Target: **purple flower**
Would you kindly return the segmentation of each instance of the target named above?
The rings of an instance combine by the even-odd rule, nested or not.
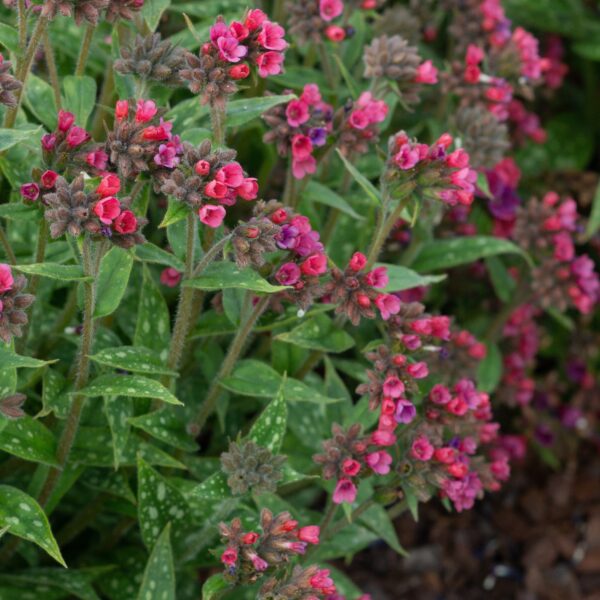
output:
[[[521,201],[516,193],[515,189],[507,185],[495,171],[488,171],[486,175],[488,180],[489,188],[493,198],[488,204],[488,208],[491,214],[496,218],[500,220],[509,221],[515,217],[517,209]]]
[[[541,424],[536,427],[535,432],[535,438],[541,445],[545,446],[549,446],[553,444],[554,440],[554,434],[548,426],[544,424]]]
[[[296,247],[298,241],[299,231],[295,226],[287,224],[282,226],[280,233],[277,236],[277,246],[281,249],[292,249]]]
[[[160,145],[158,153],[154,157],[154,161],[157,165],[165,167],[171,169],[178,165],[180,160],[177,154],[177,149],[175,144],[168,142],[170,143]]]
[[[326,143],[327,133],[326,129],[322,127],[315,127],[308,130],[308,136],[314,146],[322,146]]]
[[[312,230],[299,236],[295,248],[296,253],[304,257],[316,253],[322,253],[324,249],[322,243],[319,242],[319,233]]]
[[[416,409],[414,405],[409,401],[405,399],[400,399],[396,405],[396,409],[395,420],[399,423],[407,424],[413,421],[416,416]]]

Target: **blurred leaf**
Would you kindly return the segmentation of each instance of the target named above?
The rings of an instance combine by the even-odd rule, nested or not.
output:
[[[598,231],[600,228],[600,184],[598,184],[595,193],[592,206],[590,215],[587,224],[586,229],[585,236],[587,240],[591,239]]]
[[[162,600],[176,600],[175,589],[175,576],[173,560],[173,555],[170,540],[170,523],[168,523],[158,538],[150,556],[144,574],[143,579],[138,596],[138,600],[149,600],[154,598]]]
[[[184,203],[169,197],[167,210],[158,228],[164,228],[174,224],[186,218],[191,210]]]
[[[174,376],[179,376],[176,372],[171,370],[166,367],[160,357],[156,352],[140,346],[121,346],[112,348],[105,348],[96,354],[90,356],[91,360],[99,364],[136,373],[155,374],[166,374]]]
[[[503,371],[503,364],[501,352],[496,344],[487,344],[487,352],[485,358],[479,362],[477,370],[477,388],[484,392],[491,393],[495,391],[502,377]]]
[[[55,360],[45,361],[26,356],[19,355],[9,349],[0,343],[0,368],[1,370],[13,368],[39,368],[58,361]]]
[[[25,416],[16,420],[7,420],[0,436],[0,450],[28,461],[51,465],[56,465],[56,441],[53,434],[45,425],[29,416]],[[4,416],[0,419],[5,420]]]
[[[5,23],[0,23],[0,44],[6,48],[11,52],[16,55],[20,55],[18,32],[16,28],[9,25]]]
[[[104,568],[100,567],[96,569],[92,568],[80,571],[71,569],[67,570],[54,568],[33,568],[0,576],[3,582],[26,586],[30,589],[34,586],[42,588],[38,590],[38,598],[46,598],[44,591],[50,588],[56,588],[69,595],[83,600],[100,600],[89,581],[112,567]],[[3,597],[1,591],[0,597]]]
[[[30,129],[4,129],[0,128],[0,152],[4,152],[17,144],[27,141],[32,141],[37,140],[41,127]]]
[[[196,497],[215,500],[218,499],[223,499],[231,497],[231,491],[227,483],[227,477],[223,472],[219,470],[197,486],[193,492],[193,496]]]
[[[387,513],[384,507],[378,504],[374,504],[361,515],[359,519],[365,525],[372,531],[380,536],[394,551],[403,556],[408,556],[407,552],[400,544],[394,526]]]
[[[39,546],[58,562],[65,567],[67,566],[61,554],[53,535],[45,513],[36,501],[26,493],[12,486],[0,485],[0,527],[8,526],[11,534],[32,542]]]
[[[377,263],[374,267],[385,267],[389,278],[389,283],[383,291],[388,292],[395,292],[422,286],[427,286],[444,280],[447,275],[421,275],[415,271],[406,267],[385,263]]]
[[[231,587],[231,584],[225,580],[222,574],[218,573],[208,578],[204,583],[202,587],[202,600],[216,600],[222,597],[222,593],[226,590]]]
[[[145,0],[141,12],[151,32],[155,31],[160,21],[162,14],[171,4],[170,0]]]
[[[509,302],[516,288],[516,280],[510,275],[501,258],[497,256],[491,256],[484,259],[496,294],[501,301],[505,303]]]
[[[133,402],[131,398],[115,396],[104,396],[104,412],[110,428],[115,470],[119,468],[122,457],[129,440],[130,426],[128,419],[134,414]]]
[[[356,212],[348,202],[329,187],[315,181],[310,180],[306,186],[302,194],[307,199],[329,206],[342,212],[357,220],[363,220],[364,218]]]
[[[354,340],[345,330],[334,324],[333,320],[324,314],[319,314],[307,320],[290,331],[277,335],[275,339],[303,348],[332,353],[340,353],[352,348],[355,344]]]
[[[261,96],[245,99],[234,100],[227,103],[226,126],[229,128],[239,127],[257,118],[272,107],[285,103],[297,98],[293,93],[287,95],[279,95]]]
[[[53,412],[57,418],[62,419],[66,418],[68,414],[71,402],[67,389],[67,382],[65,377],[58,371],[49,368],[44,371],[42,393],[42,408],[35,418],[37,418],[48,415]]]
[[[173,268],[183,273],[185,267],[184,263],[172,253],[168,252],[149,242],[146,243],[136,246],[135,249],[136,256],[141,260],[150,263],[158,264]]]
[[[38,207],[32,204],[25,204],[21,202],[10,202],[12,203],[0,204],[0,216],[6,219],[18,221],[21,220],[29,221],[37,215],[38,211]]]
[[[335,149],[338,155],[347,169],[355,180],[360,186],[374,205],[379,206],[382,204],[381,195],[375,186],[350,163],[346,157],[341,153],[339,149]]]
[[[63,87],[65,94],[65,102],[63,109],[70,111],[75,115],[75,121],[77,125],[86,128],[88,119],[94,108],[96,101],[96,82],[92,77],[86,76],[76,76],[68,75],[63,78]]]
[[[109,395],[144,398],[158,399],[170,404],[181,405],[182,403],[165,387],[158,381],[137,375],[104,374],[97,377],[86,385],[83,389],[76,392],[86,397],[93,397]]]
[[[41,78],[30,72],[26,84],[24,101],[26,106],[41,123],[50,131],[55,129],[57,124],[57,112],[55,96],[51,85]]]
[[[112,314],[118,307],[126,290],[133,264],[133,256],[128,252],[118,247],[113,247],[102,259],[97,280],[97,290],[94,317],[98,318]]]

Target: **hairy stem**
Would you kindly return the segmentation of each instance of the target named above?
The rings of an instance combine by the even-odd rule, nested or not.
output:
[[[221,146],[225,146],[225,129],[226,109],[225,107],[212,102],[210,106],[211,116],[211,122],[213,133],[213,138],[216,145]]]
[[[22,57],[25,51],[27,40],[27,29],[26,6],[25,0],[18,0],[17,7],[18,36],[19,44],[19,49]]]
[[[212,246],[205,254],[199,262],[193,271],[192,277],[196,277],[200,275],[217,257],[221,253],[228,242],[231,239],[232,235],[230,234],[221,239],[221,240]]]
[[[345,518],[339,520],[327,529],[327,538],[331,538],[338,534],[342,530],[349,525],[353,523],[368,509],[376,503],[373,499],[369,499],[364,502],[360,505],[352,512],[350,521]],[[321,538],[325,539],[322,535]]]
[[[29,73],[36,51],[42,39],[43,35],[49,20],[45,17],[40,17],[36,24],[22,61],[17,73],[17,79],[24,85],[17,93],[17,105],[11,109],[7,110],[4,121],[4,128],[11,128],[14,126],[20,105],[22,99],[27,77]]]
[[[44,53],[46,61],[46,64],[54,95],[57,111],[61,109],[61,105],[62,101],[61,97],[60,84],[52,45],[48,31],[46,30],[43,37]]]
[[[4,228],[0,224],[0,241],[10,264],[15,265],[17,262],[16,256],[11,246]]]
[[[95,300],[95,274],[93,269],[92,244],[90,237],[86,236],[83,243],[83,266],[85,275],[91,277],[91,281],[83,281],[84,297],[84,305],[83,326],[78,364],[74,385],[74,390],[79,392],[88,382],[90,362],[89,357],[91,353],[93,334],[93,315]],[[66,423],[58,443],[57,458],[60,467],[51,469],[40,493],[39,502],[42,508],[47,502],[58,481],[61,472],[68,460],[69,455],[78,430],[81,415],[84,403],[84,396],[76,394],[73,399]]]
[[[82,41],[74,76],[84,76],[86,63],[89,55],[91,44],[96,26],[90,23],[86,27],[84,36]]]
[[[241,325],[232,341],[227,354],[216,377],[213,380],[204,401],[190,427],[190,432],[196,437],[199,435],[209,417],[213,412],[217,404],[220,394],[220,384],[222,379],[228,376],[231,372],[242,352],[249,336],[257,321],[268,305],[270,298],[266,295],[257,302],[249,316]]]

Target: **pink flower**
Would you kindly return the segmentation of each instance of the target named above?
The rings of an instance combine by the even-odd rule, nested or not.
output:
[[[211,26],[209,33],[211,41],[216,48],[218,39],[222,37],[227,37],[230,33],[229,29],[226,24],[220,16],[217,21]]]
[[[433,84],[437,83],[438,79],[437,80],[438,70],[433,64],[431,60],[427,60],[417,67],[417,72],[414,80],[416,83],[429,84]]]
[[[327,257],[323,254],[313,254],[306,259],[301,265],[301,269],[302,273],[308,276],[317,276],[323,274],[327,271]]]
[[[120,121],[127,117],[129,112],[129,105],[127,100],[117,100],[115,108],[115,120]]]
[[[292,127],[298,127],[309,120],[310,116],[308,104],[301,100],[291,100],[286,107],[286,117],[288,124]]]
[[[454,168],[463,169],[469,165],[469,154],[463,149],[461,148],[454,151],[446,157],[445,162],[449,167]]]
[[[233,21],[229,27],[229,34],[239,41],[242,41],[248,37],[249,31],[247,27],[243,24],[237,21]]]
[[[411,456],[417,460],[425,462],[430,460],[432,457],[434,452],[434,448],[426,436],[420,435],[413,441],[410,452]]]
[[[247,78],[250,74],[250,69],[248,65],[244,63],[240,63],[242,64],[237,64],[231,67],[228,71],[229,76],[233,79],[238,80]]]
[[[204,192],[208,197],[216,199],[223,199],[228,195],[229,191],[227,187],[224,183],[220,182],[215,179],[207,183],[204,188]]]
[[[75,120],[75,114],[66,111],[59,110],[58,115],[58,130],[62,132],[67,132],[73,124]]]
[[[33,182],[28,183],[24,184],[20,187],[20,192],[23,198],[30,202],[36,201],[39,196],[39,186]]]
[[[14,280],[11,268],[8,264],[0,263],[0,294],[11,290],[14,284]]]
[[[241,198],[248,201],[256,199],[258,193],[259,187],[256,178],[248,177],[243,180],[241,184],[237,187],[235,189],[236,194]]]
[[[342,469],[344,474],[352,477],[356,476],[360,472],[361,466],[359,462],[353,459],[346,459],[342,465]]]
[[[284,51],[288,44],[283,38],[286,30],[278,24],[265,20],[262,24],[262,28],[257,38],[258,42],[265,48],[269,50]]]
[[[110,174],[103,177],[100,183],[96,189],[96,193],[103,197],[111,196],[117,194],[120,190],[120,181],[117,175]]]
[[[421,379],[427,377],[428,373],[428,367],[426,363],[422,361],[410,364],[406,368],[407,373],[416,379]]]
[[[317,84],[312,83],[310,84],[306,84],[303,89],[303,92],[300,97],[300,100],[307,104],[307,105],[312,106],[319,104],[321,102],[322,98]]]
[[[482,61],[484,57],[484,51],[477,46],[473,44],[469,44],[466,54],[466,65],[478,65]]]
[[[194,170],[198,175],[203,176],[207,175],[210,172],[211,166],[209,162],[205,160],[200,160],[196,162],[194,166]]]
[[[337,43],[342,42],[346,36],[346,32],[344,28],[336,25],[330,25],[326,28],[325,33],[326,37],[330,40]]]
[[[161,273],[160,278],[160,282],[164,285],[171,287],[176,287],[179,283],[181,279],[182,275],[179,271],[171,267],[166,267]]]
[[[259,28],[262,23],[267,19],[267,15],[263,11],[259,9],[251,9],[248,13],[245,21],[245,25],[249,31],[253,31]]]
[[[352,271],[357,272],[361,270],[365,267],[367,263],[367,259],[365,255],[360,252],[355,252],[352,256],[349,262],[349,267]]]
[[[171,136],[172,123],[164,123],[158,126],[150,126],[145,129],[142,134],[143,139],[147,140],[158,141],[168,140]]]
[[[370,120],[368,115],[366,111],[361,109],[356,109],[350,114],[349,121],[350,126],[355,129],[362,130],[366,128],[370,124]]]
[[[344,4],[342,0],[320,0],[319,5],[320,15],[323,20],[328,22],[341,15],[344,9]]]
[[[244,180],[244,175],[240,164],[236,162],[232,162],[227,164],[218,170],[215,175],[215,180],[222,183],[228,187],[235,188],[241,185]]]
[[[389,294],[379,294],[375,300],[376,305],[380,311],[383,320],[387,320],[393,315],[397,314],[400,310],[401,305],[400,301],[396,296]]]
[[[405,387],[402,381],[397,377],[392,375],[392,376],[387,377],[383,384],[383,391],[386,396],[393,398],[397,398],[401,397],[405,390]]]
[[[386,452],[382,450],[367,454],[366,458],[366,462],[369,467],[376,473],[380,475],[387,475],[390,471],[390,466],[392,462],[392,457]]]
[[[56,135],[52,134],[45,134],[41,139],[41,144],[44,151],[50,152],[53,150],[56,144]]]
[[[228,36],[219,37],[216,44],[219,51],[219,57],[223,60],[233,63],[237,63],[247,54],[248,50],[246,46],[240,44],[238,40],[233,35],[226,35]]]
[[[313,148],[312,142],[309,137],[301,134],[297,134],[293,136],[291,144],[292,155],[295,159],[302,160],[310,156],[312,152]]]
[[[304,542],[312,544],[318,544],[319,542],[320,527],[315,525],[302,527],[298,531],[298,539]]]
[[[371,442],[376,445],[381,446],[386,446],[386,447],[394,445],[396,442],[396,437],[392,430],[382,430],[378,429],[372,433],[371,438]]]
[[[326,569],[317,571],[310,579],[309,582],[310,587],[319,591],[330,599],[335,600],[334,595],[337,599],[335,584],[329,575],[330,571]]]
[[[113,228],[117,233],[122,234],[130,234],[135,232],[137,228],[137,219],[134,214],[134,213],[128,210],[125,210],[116,218],[113,224]]]
[[[269,51],[259,55],[256,59],[256,64],[258,68],[258,72],[259,76],[265,78],[271,75],[272,76],[280,74],[282,71],[282,64],[284,60],[284,55],[274,51]]]
[[[40,180],[42,185],[45,189],[49,189],[53,188],[58,177],[58,175],[55,171],[51,170],[46,170],[41,176]]]
[[[86,130],[78,126],[74,126],[70,128],[67,134],[66,139],[68,146],[72,148],[80,145],[84,143],[89,140],[91,136]]]
[[[395,419],[398,423],[407,424],[413,421],[416,416],[416,408],[409,400],[403,399],[397,401]]]
[[[93,212],[100,220],[103,224],[110,224],[118,217],[121,212],[121,208],[119,200],[114,197],[107,197],[96,202],[93,208]]]
[[[344,478],[338,481],[333,494],[333,502],[336,504],[340,504],[345,502],[349,503],[353,503],[356,497],[357,489],[353,482],[350,479]]]
[[[356,105],[364,110],[368,117],[370,123],[379,123],[385,120],[389,109],[384,100],[378,100],[373,97],[372,93],[367,91],[362,93],[357,100]]]
[[[402,170],[407,170],[411,169],[419,162],[420,158],[419,151],[407,142],[406,144],[402,145],[397,153],[394,157],[394,163]]]
[[[138,123],[144,123],[150,121],[157,113],[157,108],[155,102],[151,100],[145,100],[141,99],[137,101],[137,107],[135,117],[135,121]]]
[[[177,146],[171,142],[164,144],[160,144],[158,152],[154,157],[154,161],[157,165],[172,169],[180,163],[180,159],[177,155]]]
[[[311,155],[310,155],[303,159],[299,159],[293,158],[292,163],[292,170],[293,176],[297,179],[301,179],[308,174],[313,174],[316,170],[316,159]]]
[[[242,543],[246,545],[252,545],[257,542],[260,536],[254,532],[248,532],[242,536]]]
[[[107,165],[108,159],[108,155],[102,150],[95,150],[87,154],[85,160],[87,164],[101,171],[105,170]]]
[[[384,288],[389,284],[389,279],[386,267],[378,267],[367,273],[365,279],[368,285],[377,288]]]
[[[275,278],[280,285],[291,286],[297,283],[300,279],[301,275],[301,271],[299,266],[295,263],[289,262],[282,265],[276,273]]]
[[[228,548],[221,554],[221,562],[228,566],[233,566],[237,563],[238,555],[236,548]]]
[[[255,553],[249,553],[249,557],[254,567],[258,571],[262,571],[266,570],[269,566],[267,562]]]
[[[226,212],[222,206],[217,206],[209,204],[206,204],[199,209],[198,214],[202,223],[212,228],[216,228],[220,226],[225,218]]]
[[[447,387],[441,384],[434,385],[429,394],[429,397],[432,402],[439,405],[443,405],[448,403],[451,399],[451,394]]]

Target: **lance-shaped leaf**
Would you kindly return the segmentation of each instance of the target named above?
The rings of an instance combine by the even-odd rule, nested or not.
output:
[[[243,289],[258,292],[269,293],[273,293],[285,290],[287,286],[272,285],[251,268],[240,268],[235,263],[227,261],[219,261],[208,266],[202,275],[189,280],[185,280],[182,285],[188,287],[210,291],[228,289]]]
[[[400,544],[393,524],[385,509],[380,504],[375,504],[361,514],[359,520],[372,531],[377,534],[395,551],[400,555],[407,556],[408,554],[404,548]]]
[[[175,573],[170,538],[170,523],[167,524],[158,538],[154,546],[145,569],[141,586],[138,595],[138,600],[148,600],[156,598],[162,600],[176,600],[175,589]]]
[[[275,397],[263,411],[253,425],[248,435],[248,439],[252,440],[260,446],[268,448],[273,453],[277,453],[280,449],[286,431],[287,423],[287,406],[284,396],[284,383],[283,381]]]
[[[179,376],[176,372],[167,368],[158,354],[154,351],[143,347],[135,346],[120,346],[118,347],[104,348],[99,352],[90,356],[91,360],[99,364],[136,373],[155,374],[166,374],[174,376]]]
[[[222,597],[223,592],[232,586],[220,573],[210,576],[204,583],[202,587],[202,600],[216,600]]]
[[[477,371],[477,379],[478,389],[484,392],[491,393],[496,389],[502,377],[503,367],[502,354],[496,344],[490,343],[487,347],[486,357],[479,363]]]
[[[27,141],[33,141],[39,134],[41,127],[39,127],[32,129],[8,129],[0,128],[0,152],[4,152],[17,144]]]
[[[395,292],[422,286],[427,286],[441,281],[445,279],[447,275],[422,275],[404,266],[382,263],[377,263],[375,267],[385,267],[389,278],[389,283],[383,291],[388,292]]]
[[[182,405],[182,403],[164,386],[158,381],[137,375],[129,375],[106,374],[98,377],[92,381],[77,393],[86,397],[109,396],[122,396],[157,399],[170,404]]]
[[[382,204],[381,195],[375,186],[356,168],[353,164],[349,162],[347,158],[337,149],[336,151],[343,163],[345,167],[360,186],[374,205],[379,206]]]
[[[190,212],[190,209],[183,203],[169,197],[167,210],[158,228],[165,228],[178,222],[186,218]]]
[[[95,79],[89,76],[76,76],[68,75],[63,78],[63,86],[65,94],[65,104],[64,108],[74,113],[76,123],[85,129],[89,117],[94,108],[96,100],[96,83]]]
[[[62,281],[73,281],[89,280],[93,279],[84,275],[82,268],[78,265],[67,265],[52,263],[33,263],[35,264],[21,265],[13,267],[17,270],[26,274],[39,276]]]
[[[19,419],[7,421],[0,437],[0,449],[8,453],[28,461],[51,465],[56,465],[56,441],[53,433],[40,422],[27,415]],[[0,419],[5,420],[4,416]]]
[[[114,461],[114,468],[118,469],[124,451],[129,440],[130,426],[128,419],[134,414],[133,400],[129,397],[107,396],[104,399],[104,410],[109,426],[111,433]]]
[[[149,242],[136,246],[135,249],[136,256],[141,260],[145,262],[159,264],[167,266],[183,272],[185,268],[184,263],[172,253],[168,252]]]
[[[66,567],[64,560],[51,530],[45,513],[34,499],[20,489],[5,485],[0,485],[0,527],[9,527],[9,533],[37,544],[59,563]]]
[[[144,544],[149,548],[155,544],[161,532],[169,522],[173,525],[174,535],[175,537],[183,531],[186,522],[187,504],[182,494],[172,486],[156,471],[146,462],[141,457],[138,461],[138,512],[140,528]]]
[[[67,391],[67,380],[60,372],[50,368],[45,370],[43,378],[42,397],[42,408],[35,418],[49,415],[52,411],[58,418],[62,419],[66,418],[70,407],[71,399]]]
[[[307,320],[290,331],[277,335],[276,339],[304,348],[329,353],[340,353],[352,348],[355,344],[354,339],[343,329],[335,325],[332,319],[324,314],[319,314]]]
[[[309,181],[302,194],[303,198],[307,198],[311,200],[328,206],[346,214],[356,220],[364,220],[364,217],[358,214],[348,202],[347,200],[328,187],[315,181]]]
[[[212,475],[196,487],[193,493],[193,496],[200,498],[212,500],[231,498],[231,491],[227,483],[227,477],[223,472],[219,471]]]
[[[153,437],[166,443],[176,448],[191,452],[196,451],[198,447],[186,431],[181,418],[178,418],[174,411],[182,409],[166,408],[139,416],[130,418],[129,423],[133,426],[144,431]]]
[[[0,344],[0,370],[16,368],[39,368],[52,363],[57,362],[56,360],[48,361],[39,360],[31,357],[23,356],[17,354],[2,344]]]
[[[132,254],[118,247],[113,247],[103,258],[101,262],[97,283],[97,294],[94,315],[97,318],[106,316],[111,314],[117,309],[126,290],[130,275],[133,263],[133,258]]]

